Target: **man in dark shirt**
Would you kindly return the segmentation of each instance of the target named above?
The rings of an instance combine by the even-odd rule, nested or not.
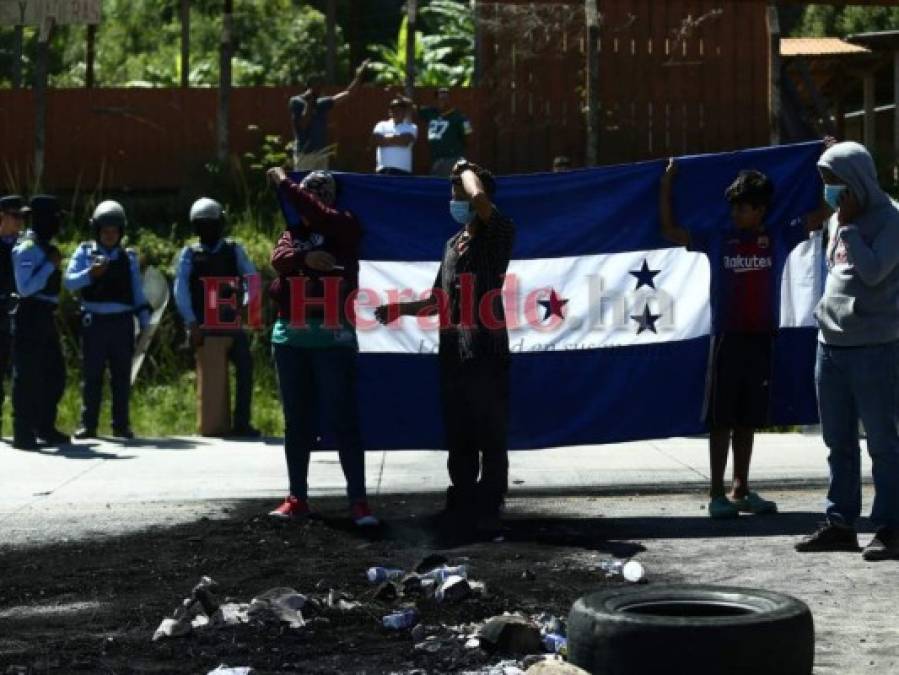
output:
[[[346,90],[332,96],[320,96],[322,81],[320,76],[308,77],[306,90],[303,94],[290,98],[289,105],[295,138],[294,151],[295,169],[302,170],[328,169],[328,155],[326,151],[328,144],[328,112],[338,103],[344,100],[358,88],[369,63],[367,59],[357,69],[355,77]]]
[[[451,483],[447,496],[448,525],[456,529],[474,523],[481,532],[497,531],[508,480],[507,436],[509,391],[509,341],[500,293],[511,255],[515,232],[514,223],[499,212],[492,201],[496,183],[489,172],[462,159],[452,169],[451,215],[462,227],[446,244],[431,296],[426,300],[381,306],[375,311],[378,320],[386,324],[401,316],[440,315],[439,353],[444,422],[449,453],[448,470]]]

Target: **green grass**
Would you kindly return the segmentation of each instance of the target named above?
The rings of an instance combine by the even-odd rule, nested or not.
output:
[[[196,434],[197,430],[196,380],[193,353],[186,347],[183,327],[172,297],[131,394],[131,425],[138,436],[149,437]],[[283,421],[269,339],[272,308],[264,298],[267,321],[265,331],[251,331],[251,350],[254,366],[254,381],[252,423],[267,435],[283,435]],[[63,289],[58,319],[61,340],[67,366],[67,386],[59,408],[58,425],[61,430],[71,431],[79,426],[81,403],[81,384],[78,300]],[[241,243],[263,277],[263,293],[273,273],[268,264],[271,248],[282,226],[275,214],[245,212],[233,217],[225,234]],[[183,226],[173,225],[150,228],[133,228],[127,245],[136,247],[145,263],[157,266],[172,281],[175,261],[180,249],[192,239]],[[69,257],[78,244],[88,237],[86,228],[67,228],[69,235],[59,242],[65,257]],[[101,434],[111,431],[110,408],[111,402],[107,376],[104,387],[99,430]],[[3,410],[5,434],[12,430],[10,403]],[[232,368],[232,400],[235,391]],[[11,399],[7,382],[7,402]]]

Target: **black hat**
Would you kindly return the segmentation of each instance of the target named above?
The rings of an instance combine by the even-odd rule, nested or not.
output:
[[[28,214],[31,210],[25,203],[24,198],[18,195],[8,195],[6,196],[0,197],[0,211],[8,213],[17,213],[23,215]]]
[[[32,229],[40,233],[47,231],[57,231],[60,225],[62,212],[57,198],[50,195],[36,195],[32,197],[30,204],[32,217],[31,222]],[[53,235],[48,234],[48,237]]]

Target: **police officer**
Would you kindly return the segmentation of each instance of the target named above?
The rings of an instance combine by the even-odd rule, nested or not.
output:
[[[178,261],[174,289],[176,305],[187,329],[189,341],[200,359],[206,338],[213,340],[224,338],[231,340],[228,355],[236,370],[236,392],[231,435],[241,437],[258,437],[260,432],[250,425],[252,386],[252,362],[247,334],[241,329],[215,327],[213,318],[206,312],[204,300],[204,279],[240,278],[245,280],[247,276],[256,274],[256,269],[240,244],[223,236],[226,219],[225,213],[220,203],[208,198],[201,198],[194,203],[190,211],[190,221],[199,237],[199,242],[183,248]],[[223,285],[218,288],[218,321],[229,324],[239,318],[239,309],[244,296],[244,284],[239,282],[236,286]]]
[[[112,436],[126,440],[134,438],[129,419],[130,376],[134,347],[134,315],[142,330],[149,323],[150,313],[142,288],[139,265],[135,251],[124,249],[121,245],[127,223],[125,211],[119,202],[110,200],[99,203],[90,221],[95,240],[80,244],[70,261],[65,274],[64,285],[69,291],[80,291],[82,314],[82,396],[81,425],[74,435],[77,440],[96,437],[101,398],[103,374],[108,362],[112,397]]]
[[[13,383],[14,449],[36,450],[38,438],[49,445],[68,444],[71,438],[55,428],[58,404],[65,389],[66,371],[55,321],[55,311],[58,305],[61,286],[61,253],[52,241],[61,227],[61,212],[57,198],[47,195],[35,195],[31,201],[31,227],[13,250],[14,275],[19,298],[12,324],[14,338],[13,361]]]
[[[5,398],[4,381],[10,369],[12,352],[11,315],[15,305],[16,290],[12,256],[12,250],[17,241],[26,218],[30,210],[21,196],[9,195],[0,198],[0,428],[2,428],[2,405]]]

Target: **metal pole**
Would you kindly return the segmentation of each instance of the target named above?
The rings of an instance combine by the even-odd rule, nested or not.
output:
[[[34,180],[35,190],[39,190],[43,182],[45,151],[46,117],[47,102],[46,97],[49,44],[53,26],[53,19],[48,17],[40,29],[35,70],[34,94],[35,112],[34,167]]]
[[[327,84],[336,84],[336,0],[327,0],[326,13],[326,74]]]
[[[406,72],[405,93],[407,97],[412,98],[414,93],[415,81],[415,59],[416,41],[415,37],[416,29],[417,7],[417,0],[407,0],[407,22],[406,45]]]
[[[180,0],[180,7],[181,39],[181,87],[186,88],[190,86],[190,0]]]
[[[95,83],[95,46],[97,26],[93,24],[87,25],[86,46],[86,64],[85,87],[89,89],[94,87]]]
[[[781,141],[782,94],[782,68],[780,50],[781,32],[777,2],[770,2],[767,9],[767,22],[769,37],[769,141],[771,145],[779,145]]]
[[[586,55],[586,122],[587,132],[585,162],[587,166],[595,166],[599,159],[600,128],[599,101],[599,55],[598,51],[599,29],[599,18],[597,0],[585,0],[586,40],[585,39]]]
[[[222,164],[227,161],[229,153],[229,139],[231,72],[232,51],[233,47],[232,37],[233,25],[233,0],[224,0],[223,17],[220,54],[220,76],[218,116],[218,147],[217,158]]]
[[[12,84],[15,89],[21,88],[23,75],[23,25],[16,25],[14,29],[13,40],[13,61]]]
[[[864,144],[873,156],[876,151],[876,110],[875,87],[876,82],[873,70],[865,73],[863,80],[864,104],[864,119],[863,132]]]
[[[899,150],[899,50],[895,50],[893,55],[894,57],[894,80],[893,84],[894,90],[893,131],[894,153],[894,180],[899,180]]]

